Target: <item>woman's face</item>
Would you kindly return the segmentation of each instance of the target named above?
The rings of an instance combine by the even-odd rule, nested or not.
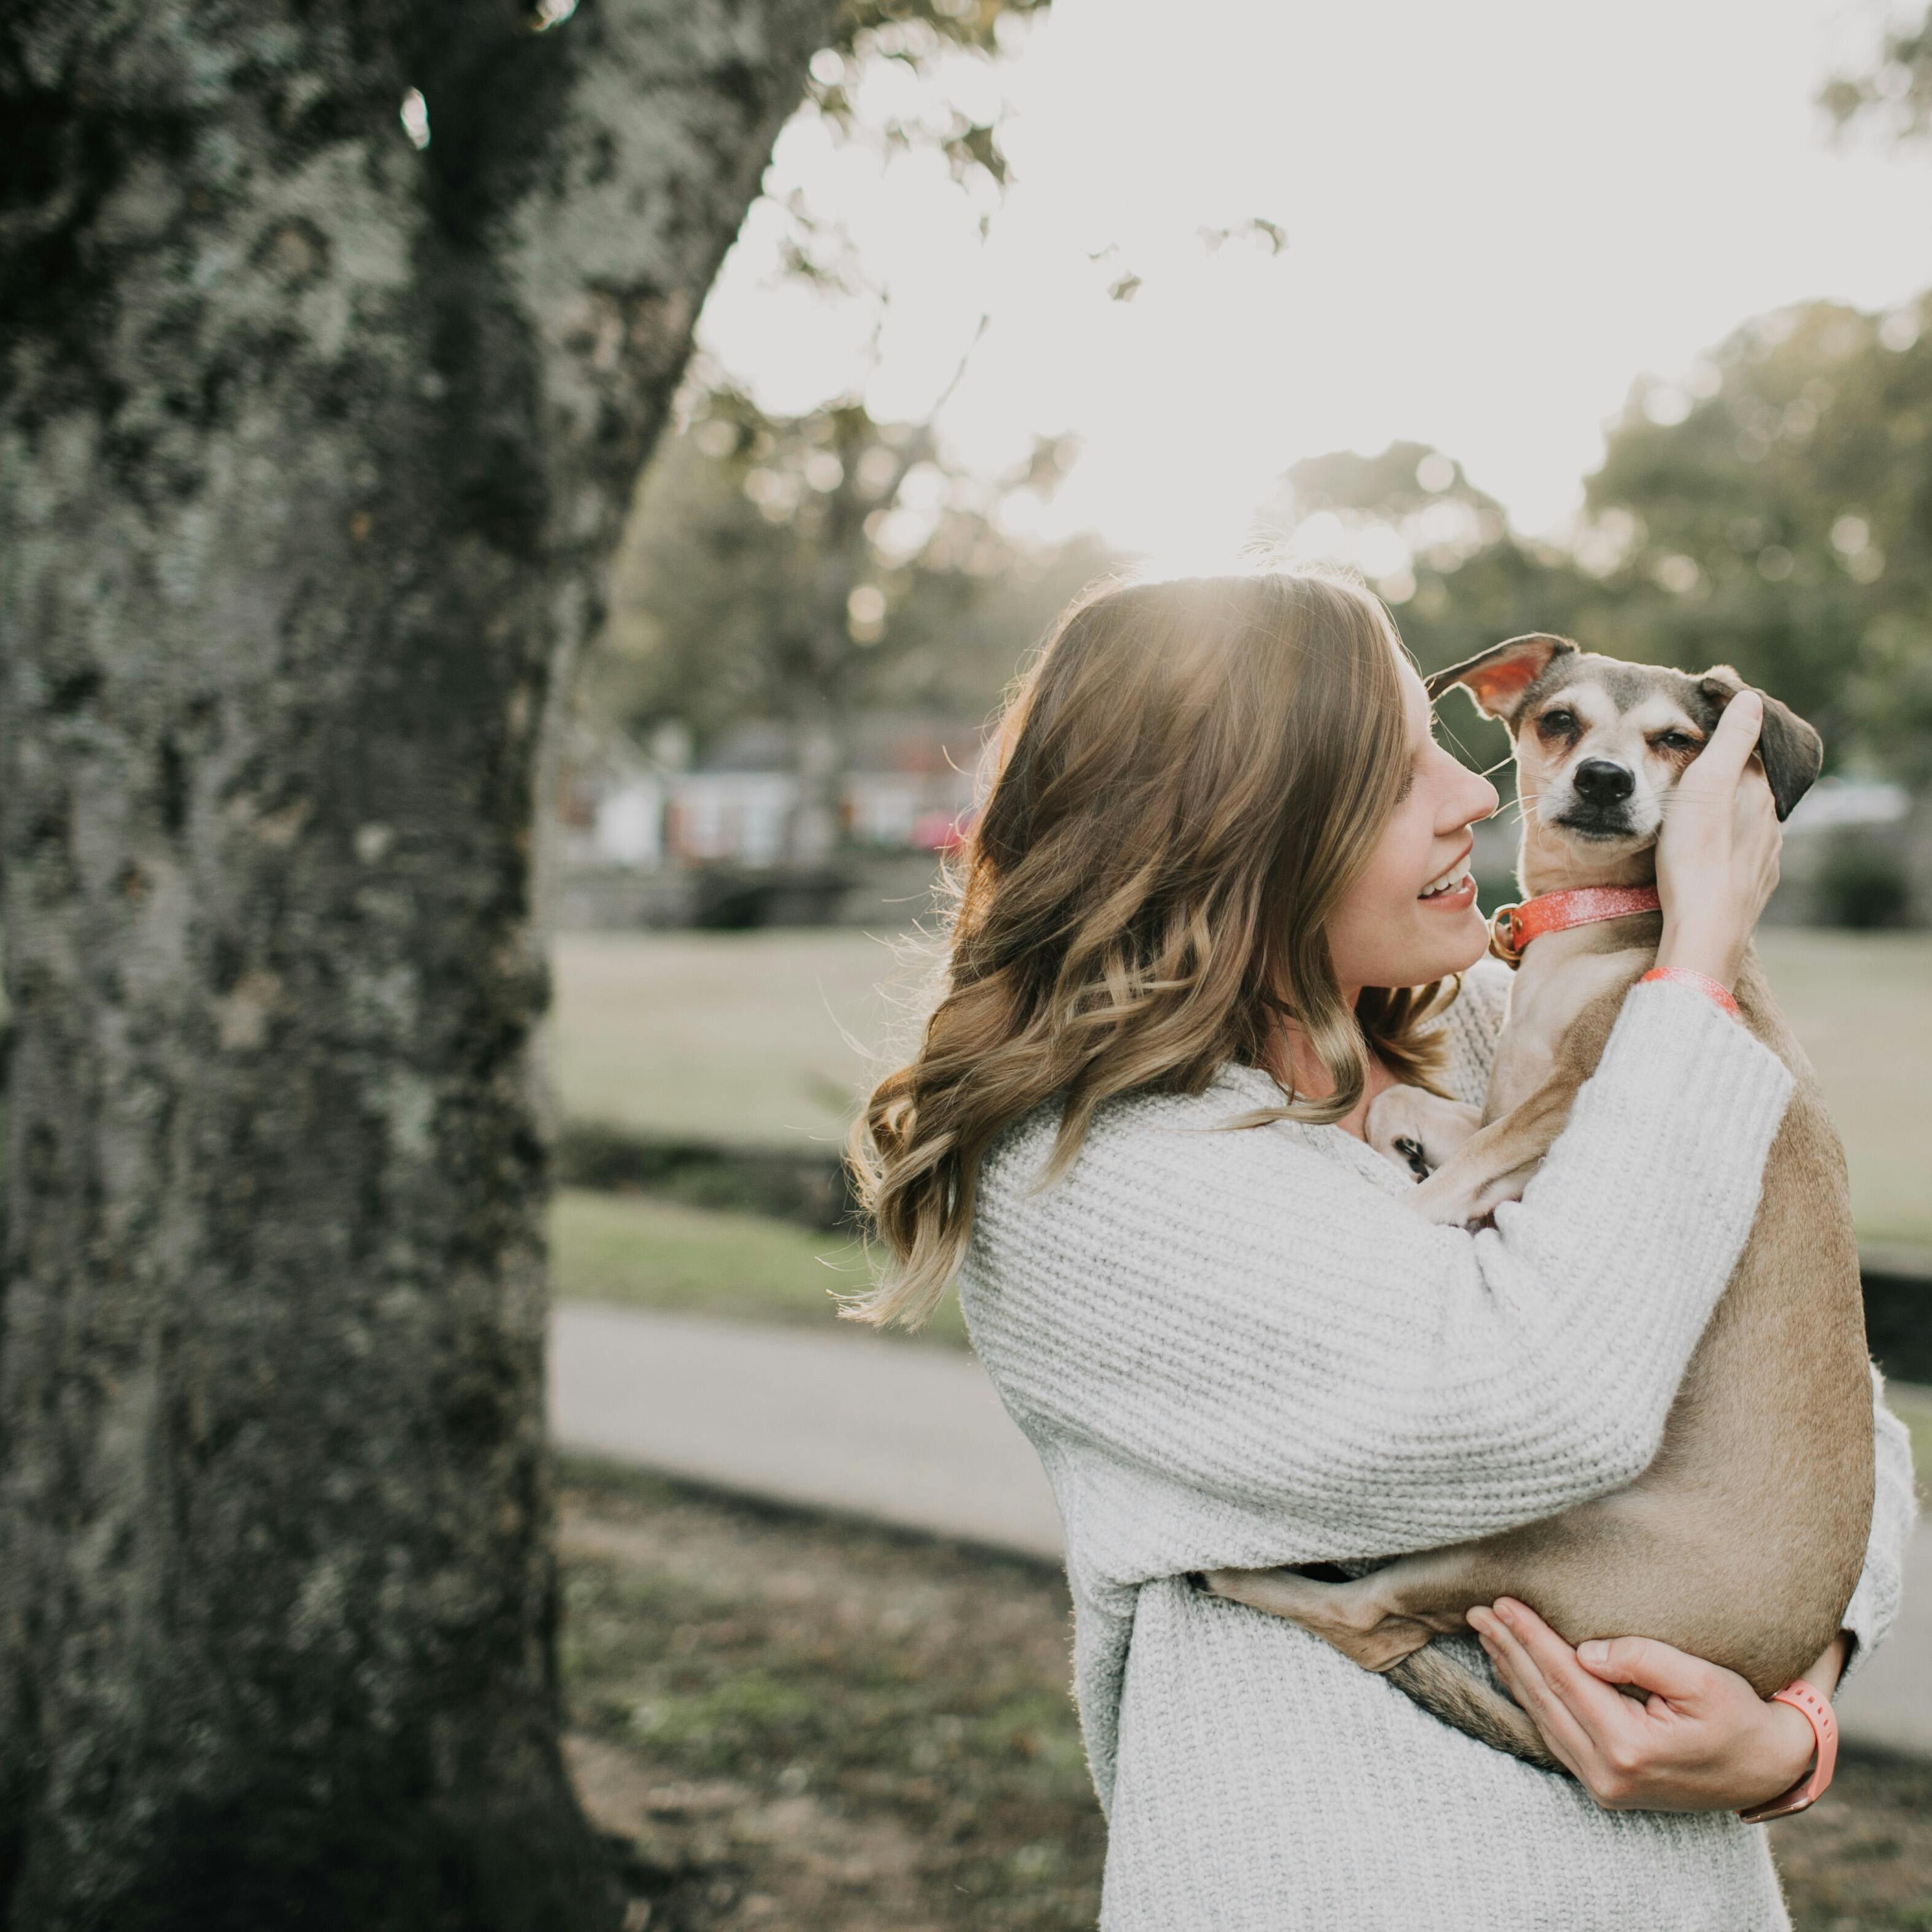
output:
[[[1330,958],[1337,982],[1344,989],[1420,986],[1466,968],[1484,955],[1488,939],[1486,923],[1475,907],[1475,886],[1468,867],[1474,844],[1469,827],[1496,810],[1498,795],[1486,779],[1470,771],[1433,740],[1432,708],[1420,679],[1399,653],[1411,759],[1406,788],[1368,862],[1331,914],[1328,930]]]

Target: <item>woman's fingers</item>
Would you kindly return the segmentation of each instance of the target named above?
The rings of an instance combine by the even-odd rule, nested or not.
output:
[[[1630,1684],[1679,1702],[1690,1700],[1709,1688],[1711,1666],[1703,1660],[1660,1642],[1638,1636],[1586,1641],[1574,1652],[1579,1664],[1586,1670],[1607,1684]]]
[[[1498,1618],[1532,1660],[1545,1682],[1600,1749],[1620,1737],[1633,1713],[1633,1704],[1607,1682],[1581,1667],[1574,1649],[1528,1606],[1505,1598],[1495,1606]]]
[[[1709,739],[1680,784],[1680,790],[1722,794],[1736,787],[1757,745],[1763,718],[1763,701],[1755,691],[1740,691],[1727,704]]]
[[[1494,1611],[1472,1610],[1467,1616],[1515,1699],[1533,1720],[1552,1752],[1581,1780],[1594,1790],[1601,1766],[1594,1740],[1565,1701],[1556,1694],[1531,1651]]]
[[[1552,1702],[1552,1694],[1526,1652],[1486,1608],[1477,1607],[1467,1612],[1467,1621],[1474,1630],[1504,1688],[1533,1719]],[[1559,1757],[1574,1771],[1561,1741],[1545,1732],[1545,1740]]]
[[[1664,916],[1656,963],[1700,972],[1729,987],[1735,982],[1750,936],[1777,878],[1779,832],[1767,783],[1751,760],[1762,722],[1762,703],[1755,693],[1742,691],[1730,701],[1703,749],[1679,780],[1664,819],[1657,846],[1657,878]]]

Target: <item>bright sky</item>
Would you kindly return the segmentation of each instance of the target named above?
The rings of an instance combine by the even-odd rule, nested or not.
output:
[[[1561,529],[1634,377],[1678,374],[1746,316],[1814,296],[1888,308],[1932,284],[1932,160],[1833,149],[1812,98],[1829,68],[1870,46],[1876,16],[1863,0],[1624,0],[1614,8],[1535,1],[1059,0],[990,82],[1012,106],[1004,139],[1016,178],[982,247],[974,211],[933,162],[838,152],[819,128],[796,122],[782,140],[767,184],[845,220],[871,272],[890,283],[892,314],[868,399],[879,415],[923,414],[986,309],[992,322],[941,422],[956,452],[989,472],[1022,454],[1033,433],[1075,432],[1084,452],[1058,497],[1036,521],[1043,535],[1091,526],[1122,548],[1184,555],[1233,543],[1281,470],[1303,456],[1412,437],[1444,448],[1529,532]],[[870,322],[773,277],[770,211],[750,223],[706,310],[701,340],[772,410],[801,410],[850,382]],[[1258,215],[1287,231],[1282,254],[1240,242],[1209,252],[1197,232]],[[1130,269],[1144,280],[1130,304],[1108,300],[1107,286]],[[905,82],[884,75],[868,108]]]

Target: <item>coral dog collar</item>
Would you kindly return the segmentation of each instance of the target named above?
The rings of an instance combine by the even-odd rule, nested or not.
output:
[[[1601,886],[1569,890],[1540,896],[1520,904],[1501,907],[1491,918],[1490,952],[1514,968],[1530,943],[1540,935],[1618,917],[1660,910],[1660,900],[1655,887]]]

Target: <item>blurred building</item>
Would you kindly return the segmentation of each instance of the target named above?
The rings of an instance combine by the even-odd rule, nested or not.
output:
[[[555,866],[549,890],[551,919],[560,926],[599,928],[723,924],[806,923],[912,916],[932,880],[936,856],[957,842],[985,737],[980,724],[876,712],[856,721],[850,766],[841,787],[842,848],[832,868],[804,874],[783,866],[787,824],[800,795],[790,731],[782,722],[745,721],[692,759],[687,742],[662,734],[647,747],[583,733],[572,746],[554,801]]]
[[[734,728],[688,770],[673,772],[640,768],[607,776],[589,816],[590,842],[598,861],[634,868],[728,864],[758,868],[779,862],[787,821],[800,796],[790,730],[781,723],[751,720]],[[857,721],[852,765],[842,784],[842,824],[847,842],[886,851],[940,850],[954,840],[958,820],[969,808],[982,735],[978,727],[888,714],[868,714]]]

